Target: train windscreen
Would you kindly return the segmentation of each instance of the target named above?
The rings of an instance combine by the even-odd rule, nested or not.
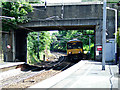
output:
[[[78,49],[82,48],[82,43],[80,42],[75,42],[71,43],[68,43],[67,45],[67,49]]]

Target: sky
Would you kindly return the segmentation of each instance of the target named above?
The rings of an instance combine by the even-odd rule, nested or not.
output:
[[[46,0],[48,4],[49,3],[61,3],[64,2],[62,3],[73,2],[81,2],[81,0]]]
[[[54,31],[49,31],[50,33],[51,36],[53,33],[58,33],[58,30]]]
[[[81,2],[83,0],[45,0],[49,3],[61,3],[64,2],[62,3],[71,2]],[[119,2],[120,0],[105,0],[108,2]],[[104,0],[101,0],[102,2]],[[90,1],[92,0],[87,0]],[[95,1],[100,1],[98,0]],[[94,1],[95,0],[93,0],[93,1]]]

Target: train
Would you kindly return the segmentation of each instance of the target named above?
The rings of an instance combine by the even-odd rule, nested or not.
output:
[[[83,42],[77,39],[74,39],[67,42],[67,56],[69,60],[74,61],[72,60],[76,61],[80,61],[83,57]]]

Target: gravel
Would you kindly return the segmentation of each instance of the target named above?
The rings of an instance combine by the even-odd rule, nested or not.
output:
[[[0,79],[0,88],[6,88],[5,90],[9,89],[10,88],[27,88],[37,83],[42,81],[55,75],[61,72],[60,70],[54,70],[50,69],[52,70],[37,71],[31,72],[33,71],[24,72],[20,71],[20,68],[11,70],[1,73],[0,73],[1,75],[0,76],[4,78]],[[60,56],[64,56],[66,55],[62,53],[62,54],[60,53],[52,52],[53,55],[55,55],[55,57],[59,58]],[[53,59],[52,59],[53,61],[55,60]]]
[[[11,85],[7,85],[2,88],[27,88],[37,83],[42,81],[55,75],[61,72],[62,71],[49,70],[50,71],[45,71],[41,73],[35,75],[35,76],[28,78],[16,83],[12,83]]]
[[[20,68],[16,69],[14,69],[3,72],[0,73],[0,78],[1,76],[0,81],[7,78],[15,76],[23,72],[20,70]]]

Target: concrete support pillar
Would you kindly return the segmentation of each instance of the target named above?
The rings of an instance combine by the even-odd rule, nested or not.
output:
[[[7,48],[8,38],[8,33],[3,33],[2,36],[2,48],[4,56],[4,62],[7,62],[8,58],[7,52]]]
[[[97,46],[102,46],[102,31],[101,33],[102,27],[100,25],[96,25],[95,34],[95,60],[100,61],[102,61],[102,52],[100,50],[98,53],[97,49]],[[98,39],[98,37],[99,37],[99,38]]]
[[[12,51],[13,57],[13,61],[15,61],[15,34],[13,29],[12,32]]]
[[[0,61],[4,60],[2,59],[3,57],[2,53],[3,55],[2,50],[2,19],[0,18]],[[0,17],[2,15],[2,8],[0,6]],[[0,4],[1,6],[1,2]]]
[[[16,58],[16,61],[19,62],[27,62],[27,32],[24,30],[16,30],[16,39],[15,37],[16,41],[15,45],[16,47],[16,52],[15,50],[16,54],[15,52],[16,56],[15,54]]]
[[[3,47],[4,51],[3,49],[4,53],[4,61],[7,62],[26,62],[27,58],[27,32],[23,31],[25,32],[17,30],[16,31],[12,30],[8,33],[3,35]],[[10,47],[12,48],[7,48],[8,45],[12,46]]]
[[[13,51],[14,47],[14,42],[15,44],[14,39],[14,31],[12,30],[11,29],[10,34],[9,32],[7,39],[8,37],[7,46],[10,45],[12,47],[8,48],[7,49],[6,55],[7,53],[6,57],[7,55],[6,60],[8,62],[14,62],[15,60],[14,56],[15,58],[14,53],[14,49]]]

